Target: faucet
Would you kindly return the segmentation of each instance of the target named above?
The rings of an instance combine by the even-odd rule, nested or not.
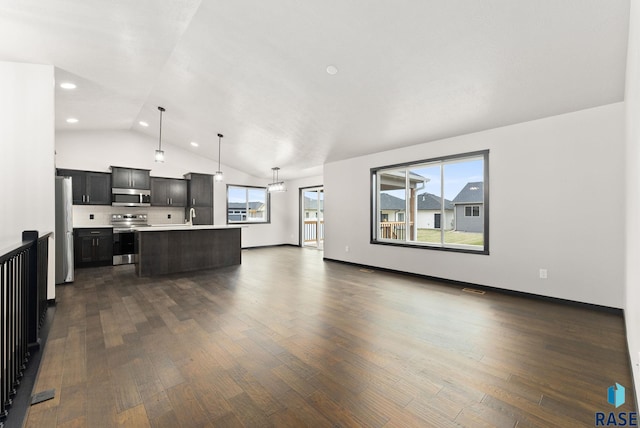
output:
[[[190,208],[189,213],[189,220],[188,218],[187,224],[192,225],[192,219],[196,217],[196,213],[194,208]]]

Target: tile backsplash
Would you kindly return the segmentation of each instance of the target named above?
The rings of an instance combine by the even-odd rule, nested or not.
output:
[[[148,214],[148,224],[180,224],[184,223],[185,217],[185,208],[156,207],[118,207],[95,205],[73,205],[73,223],[74,227],[92,227],[109,226],[111,223],[111,214]],[[91,215],[93,215],[93,219],[90,219]],[[170,214],[171,218],[167,218]]]

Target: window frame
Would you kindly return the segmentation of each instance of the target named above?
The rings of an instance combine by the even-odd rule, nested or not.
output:
[[[266,187],[262,186],[257,186],[233,184],[226,184],[226,224],[229,225],[245,224],[243,225],[258,224],[271,224],[271,196]],[[248,195],[249,190],[259,189],[264,191],[266,196],[265,201],[266,207],[265,211],[266,215],[266,219],[262,221],[253,221],[247,220],[250,211],[248,205],[245,206],[246,211],[244,215],[245,220],[231,221],[229,219],[229,192],[230,188],[241,188],[245,190],[247,205],[250,201]]]
[[[403,247],[472,254],[489,255],[490,232],[489,223],[490,212],[489,183],[489,149],[477,151],[462,153],[431,158],[376,167],[370,169],[370,244]],[[410,170],[415,167],[430,164],[439,164],[441,168],[451,161],[460,161],[466,158],[479,158],[483,158],[483,209],[480,214],[483,222],[483,248],[474,249],[444,242],[436,243],[426,243],[406,240],[398,242],[397,240],[378,238],[380,218],[378,180],[378,173],[388,170],[404,168],[406,170]]]
[[[465,211],[464,216],[467,217],[479,217],[480,215],[480,206],[478,205],[466,205],[465,207]],[[469,209],[470,213],[471,214],[467,214],[467,209]]]

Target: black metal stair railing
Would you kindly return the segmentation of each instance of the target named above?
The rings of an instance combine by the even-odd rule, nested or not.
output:
[[[28,363],[31,349],[39,346],[39,331],[45,318],[47,307],[48,243],[49,234],[39,237],[37,231],[24,231],[22,243],[0,253],[0,427],[7,416],[21,379]]]

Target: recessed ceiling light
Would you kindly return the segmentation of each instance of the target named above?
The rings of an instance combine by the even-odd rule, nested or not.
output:
[[[78,122],[78,119],[76,118],[70,117],[72,118],[67,118],[66,121],[68,123],[73,124]]]
[[[327,73],[331,75],[334,75],[338,73],[338,71],[337,67],[333,65],[328,65],[326,69]]]
[[[193,142],[193,140],[190,144],[192,145],[190,146],[197,147],[200,145],[196,142]]]
[[[150,125],[147,122],[143,121],[139,121],[139,124],[144,127],[148,127]]]
[[[61,88],[70,90],[71,89],[76,89],[77,86],[73,83],[69,82],[64,82],[60,84],[60,86]]]

